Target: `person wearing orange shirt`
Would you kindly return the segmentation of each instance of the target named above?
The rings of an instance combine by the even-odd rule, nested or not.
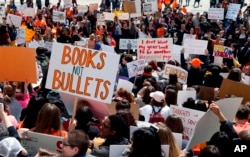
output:
[[[172,4],[172,9],[177,9],[175,8],[179,7],[179,5],[178,0],[174,0],[174,2]]]

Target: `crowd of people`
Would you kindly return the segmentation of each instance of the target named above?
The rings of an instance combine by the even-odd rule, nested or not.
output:
[[[10,0],[10,4],[7,5],[0,27],[0,46],[6,46],[27,47],[27,43],[18,44],[16,41],[18,28],[11,23],[7,23],[6,16],[12,14],[22,17],[21,27],[35,32],[31,42],[37,42],[39,46],[36,50],[36,57],[39,76],[42,80],[39,86],[34,86],[30,83],[9,81],[0,83],[1,94],[0,103],[0,156],[6,157],[25,156],[30,155],[20,143],[21,139],[17,132],[18,129],[25,128],[32,132],[63,137],[62,148],[59,152],[48,150],[41,148],[37,151],[36,157],[44,156],[81,157],[109,157],[110,145],[129,145],[121,154],[120,157],[182,157],[186,156],[213,157],[226,157],[232,155],[235,144],[250,141],[250,103],[242,104],[235,115],[235,122],[228,121],[218,106],[214,101],[220,98],[215,94],[213,100],[202,100],[199,94],[201,86],[211,87],[218,91],[222,83],[223,79],[221,72],[229,73],[227,79],[245,84],[250,84],[244,80],[244,76],[250,76],[250,42],[249,38],[250,32],[250,5],[244,10],[240,10],[236,20],[214,20],[208,19],[208,13],[193,13],[188,11],[181,0],[170,0],[160,1],[159,4],[165,3],[165,7],[158,6],[161,17],[151,14],[143,14],[139,17],[121,20],[116,15],[113,21],[105,20],[105,25],[98,25],[97,15],[103,12],[114,12],[123,8],[123,4],[118,0],[102,0],[98,10],[90,10],[85,13],[78,13],[76,0],[72,2],[73,7],[62,7],[61,2],[56,5],[52,5],[46,0],[43,8],[41,1],[37,1],[37,13],[32,17],[23,15],[17,8],[14,1]],[[102,50],[102,44],[112,46],[117,54],[121,56],[117,76],[125,78],[134,84],[132,91],[121,88],[115,90],[112,101],[116,103],[116,114],[106,115],[103,119],[96,118],[87,101],[79,101],[76,105],[76,112],[73,120],[68,113],[59,93],[45,88],[51,53],[45,46],[45,42],[55,42],[76,45],[80,40],[83,44],[81,46],[91,49]],[[180,53],[180,62],[173,59],[164,62],[150,61],[145,65],[143,73],[135,77],[129,78],[127,63],[136,60],[137,50],[119,50],[119,39],[164,38],[172,38],[175,45],[183,45],[183,34],[195,35],[196,40],[204,40],[208,41],[207,49],[203,55],[191,55],[186,59],[184,47]],[[184,126],[180,117],[170,114],[170,105],[176,105],[204,112],[212,111],[221,124],[220,129],[212,136],[210,140],[196,146],[189,150],[185,149],[190,138],[183,136],[181,148],[178,144],[172,133],[184,133]],[[177,104],[177,93],[186,86],[179,82],[177,74],[170,74],[168,79],[161,76],[164,71],[165,63],[180,67],[188,71],[187,84],[188,89],[196,91],[196,99],[189,98],[182,104]],[[223,58],[221,65],[214,64],[213,50],[215,45],[227,46],[232,49],[232,58]],[[231,0],[222,0],[216,1],[210,0],[211,7],[221,7],[225,9],[225,16],[230,3],[239,3],[244,6],[243,1]],[[65,23],[53,22],[53,11],[65,11],[66,18]],[[151,124],[151,126],[139,128],[130,135],[130,126],[137,126],[137,119]],[[131,107],[135,102],[139,104],[139,116],[135,118]],[[169,155],[165,154],[160,145],[169,145]],[[32,0],[26,0],[27,7],[34,7]],[[200,6],[200,0],[195,0],[194,4]],[[191,1],[187,0],[187,7]]]

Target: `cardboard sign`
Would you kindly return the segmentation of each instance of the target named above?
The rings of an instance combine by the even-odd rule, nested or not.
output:
[[[55,136],[44,134],[28,131],[28,135],[29,139],[26,139],[21,136],[21,144],[27,151],[29,155],[33,156],[37,155],[36,154],[40,147],[41,148],[54,152],[61,151],[62,149],[62,142],[64,138],[64,137]],[[18,130],[19,135],[22,135],[23,130],[18,129],[20,130]]]
[[[145,3],[151,3],[152,5],[152,10],[153,12],[157,12],[158,10],[158,0],[146,0]]]
[[[57,11],[53,10],[53,18],[52,16],[53,22],[56,22],[65,23],[66,17],[66,13],[64,12]]]
[[[145,61],[147,60],[137,60],[127,63],[127,67],[129,76],[129,78],[134,77],[143,73],[144,69],[144,66],[145,68],[147,62]]]
[[[18,45],[23,44],[26,42],[26,30],[24,28],[15,29],[17,30],[16,44],[17,42]]]
[[[168,79],[169,78],[169,74],[177,74],[178,80],[178,82],[185,84],[186,84],[188,75],[188,72],[185,70],[183,68],[168,64],[166,64],[164,69],[163,76],[163,77]]]
[[[36,63],[35,58],[36,54],[35,49],[26,48],[22,47],[0,47],[0,58],[2,58],[1,62],[0,63],[0,69],[1,73],[0,77],[0,81],[4,82],[7,81],[18,81],[23,82],[36,83],[37,81]]]
[[[183,40],[188,39],[196,39],[196,35],[188,34],[184,33],[183,38]]]
[[[80,5],[78,6],[77,7],[78,13],[86,13],[88,10],[88,6],[86,5]]]
[[[135,0],[134,3],[135,1],[136,13],[132,13],[130,14],[130,18],[141,17],[142,16],[141,13],[141,0]]]
[[[186,147],[187,150],[191,149],[194,146],[200,143],[204,142],[209,141],[213,134],[219,131],[220,125],[220,123],[218,117],[211,112],[213,111],[208,110],[205,114],[198,122],[196,125],[194,133],[194,135],[189,141]],[[216,102],[215,103],[219,106],[220,110],[229,121],[233,121],[236,113],[243,99],[241,98],[228,98],[226,99],[222,99]]]
[[[231,48],[229,47],[224,46],[220,45],[214,45],[214,52],[213,50],[214,56],[226,58],[232,58],[233,57],[233,53]]]
[[[221,85],[219,95],[220,98],[224,98],[227,95],[234,95],[238,97],[243,97],[243,104],[248,101],[250,101],[250,93],[249,95],[250,90],[250,86],[247,84],[246,84],[239,82],[233,81],[228,79],[224,79]]]
[[[123,3],[124,7],[124,11],[128,13],[136,13],[136,9],[135,2],[133,1],[124,1]]]
[[[89,4],[89,11],[93,11],[98,10],[98,3],[91,3],[93,4]]]
[[[6,13],[5,9],[5,6],[0,6],[0,16],[5,16],[5,11]]]
[[[153,10],[153,4],[151,3],[143,3],[143,10],[144,14],[153,14],[154,13]]]
[[[223,20],[224,18],[224,8],[209,8],[208,13],[208,19]]]
[[[46,85],[46,88],[73,95],[85,98],[96,100],[101,102],[110,103],[112,99],[113,92],[116,78],[116,74],[118,70],[118,65],[120,56],[112,53],[108,53],[101,51],[68,45],[61,44],[57,43],[53,43],[53,45],[50,63]]]
[[[103,12],[105,19],[110,21],[114,21],[114,14],[112,13],[107,12]]]
[[[210,87],[203,86],[199,86],[200,90],[199,97],[201,100],[206,100],[210,101],[214,100],[214,88]]]
[[[129,20],[129,13],[122,13],[118,14],[118,19],[121,20]]]
[[[12,25],[14,25],[16,27],[20,27],[21,26],[22,18],[21,16],[17,16],[12,14],[8,14],[7,17],[7,24]]]
[[[184,91],[178,90],[177,97],[177,103],[180,107],[184,102],[186,102],[188,98],[193,98],[195,101],[196,97],[196,91],[195,90],[189,91]]]
[[[138,59],[152,60],[161,61],[167,61],[171,59],[171,55],[173,42],[172,38],[159,38],[155,39],[139,39],[137,48],[138,52],[137,51]]]
[[[123,50],[130,49],[137,49],[138,39],[120,39],[119,42],[119,49]]]
[[[236,20],[237,17],[241,6],[241,4],[239,4],[229,3],[228,10],[227,9],[226,19],[229,19]]]
[[[23,12],[24,17],[25,16],[29,16],[31,17],[35,16],[35,8],[26,8]]]
[[[184,45],[185,53],[192,54],[197,54],[204,55],[205,51],[207,48],[208,41],[206,40],[202,40],[191,39],[187,39],[183,40],[184,42],[183,47]]]
[[[183,131],[184,136],[190,137],[189,138],[190,140],[192,136],[193,136],[195,128],[196,125],[199,120],[205,113],[200,111],[187,108],[177,106],[173,105],[171,105],[170,108],[170,113],[171,115],[175,115],[179,116],[182,120],[184,128],[184,133]]]

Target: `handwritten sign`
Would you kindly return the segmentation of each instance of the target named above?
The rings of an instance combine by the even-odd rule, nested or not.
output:
[[[103,12],[105,19],[110,21],[114,21],[114,14],[112,13],[107,12]]]
[[[137,48],[138,52],[137,51],[138,57],[138,59],[154,60],[159,61],[166,61],[170,59],[171,59],[171,55],[173,42],[171,38],[158,38],[156,39],[139,39]]]
[[[185,53],[193,54],[197,54],[204,55],[205,51],[207,48],[208,41],[204,40],[189,39],[185,39],[184,42],[183,46],[184,44]]]
[[[153,12],[157,12],[158,10],[158,0],[146,0],[145,3],[151,3],[152,5],[152,10]]]
[[[77,7],[78,13],[86,13],[88,10],[88,6],[86,5],[80,5],[78,6]]]
[[[26,8],[23,12],[24,17],[25,16],[29,16],[31,17],[35,16],[35,8]]]
[[[66,15],[66,13],[64,12],[57,11],[53,10],[53,17],[52,18],[54,22],[56,22],[65,23]]]
[[[226,58],[232,58],[233,56],[232,49],[229,47],[224,46],[220,45],[214,45],[214,52],[213,50],[214,56]]]
[[[230,3],[228,7],[227,14],[226,15],[226,19],[229,19],[236,20],[237,17],[241,6],[241,4],[238,4]]]
[[[129,13],[121,13],[119,14],[118,15],[118,19],[121,20],[128,20],[129,18]]]
[[[200,118],[206,113],[204,112],[203,112],[191,109],[186,108],[173,105],[171,105],[170,108],[170,114],[179,116],[182,120],[184,128],[184,133],[183,131],[184,136],[186,136],[190,138],[192,137],[194,133],[195,127]]]
[[[31,156],[35,156],[40,147],[41,148],[55,152],[60,151],[61,151],[62,147],[62,145],[63,137],[55,136],[44,134],[28,131],[28,135],[29,139],[26,139],[21,136],[21,144],[27,151]],[[19,129],[18,132],[21,135],[23,131]]]
[[[208,19],[223,20],[224,18],[224,8],[209,8],[208,15]]]
[[[143,3],[143,10],[144,14],[153,14],[153,7],[152,9],[153,5],[152,3]]]
[[[186,84],[188,75],[188,72],[182,68],[172,65],[168,64],[166,64],[164,70],[163,77],[168,78],[169,78],[169,74],[177,74],[178,80],[178,82],[185,84]]]
[[[17,42],[18,46],[20,44],[24,44],[26,41],[26,32],[24,28],[15,29],[17,30],[16,44]]]
[[[119,49],[123,50],[124,49],[137,49],[138,40],[136,39],[120,39],[119,42]]]
[[[196,39],[196,35],[188,34],[184,33],[183,38],[183,40],[188,39]]]
[[[144,66],[145,67],[147,62],[145,61],[147,60],[137,60],[127,63],[127,67],[129,76],[129,78],[134,77],[134,76],[142,74],[144,70]]]
[[[8,14],[7,17],[7,24],[14,25],[16,27],[20,27],[22,21],[22,17],[21,16],[17,16],[12,14]]]
[[[118,64],[120,56],[112,53],[108,53],[101,51],[94,50],[85,48],[68,45],[61,44],[57,43],[53,43],[51,58],[46,85],[46,88],[58,91],[59,92],[70,94],[72,95],[95,100],[102,102],[109,103],[111,102],[115,83],[116,77],[116,73],[118,69]]]
[[[128,13],[136,13],[136,9],[135,2],[133,1],[124,1],[123,3],[124,7],[124,11]]]
[[[72,4],[72,1],[70,0],[64,0],[64,7],[66,8],[70,8]]]

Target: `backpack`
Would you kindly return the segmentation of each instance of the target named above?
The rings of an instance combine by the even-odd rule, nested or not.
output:
[[[152,123],[163,122],[164,124],[165,120],[162,114],[160,113],[162,109],[162,106],[157,113],[156,111],[155,113],[155,110],[153,106],[152,107],[153,112],[151,114],[149,119],[149,123]]]

